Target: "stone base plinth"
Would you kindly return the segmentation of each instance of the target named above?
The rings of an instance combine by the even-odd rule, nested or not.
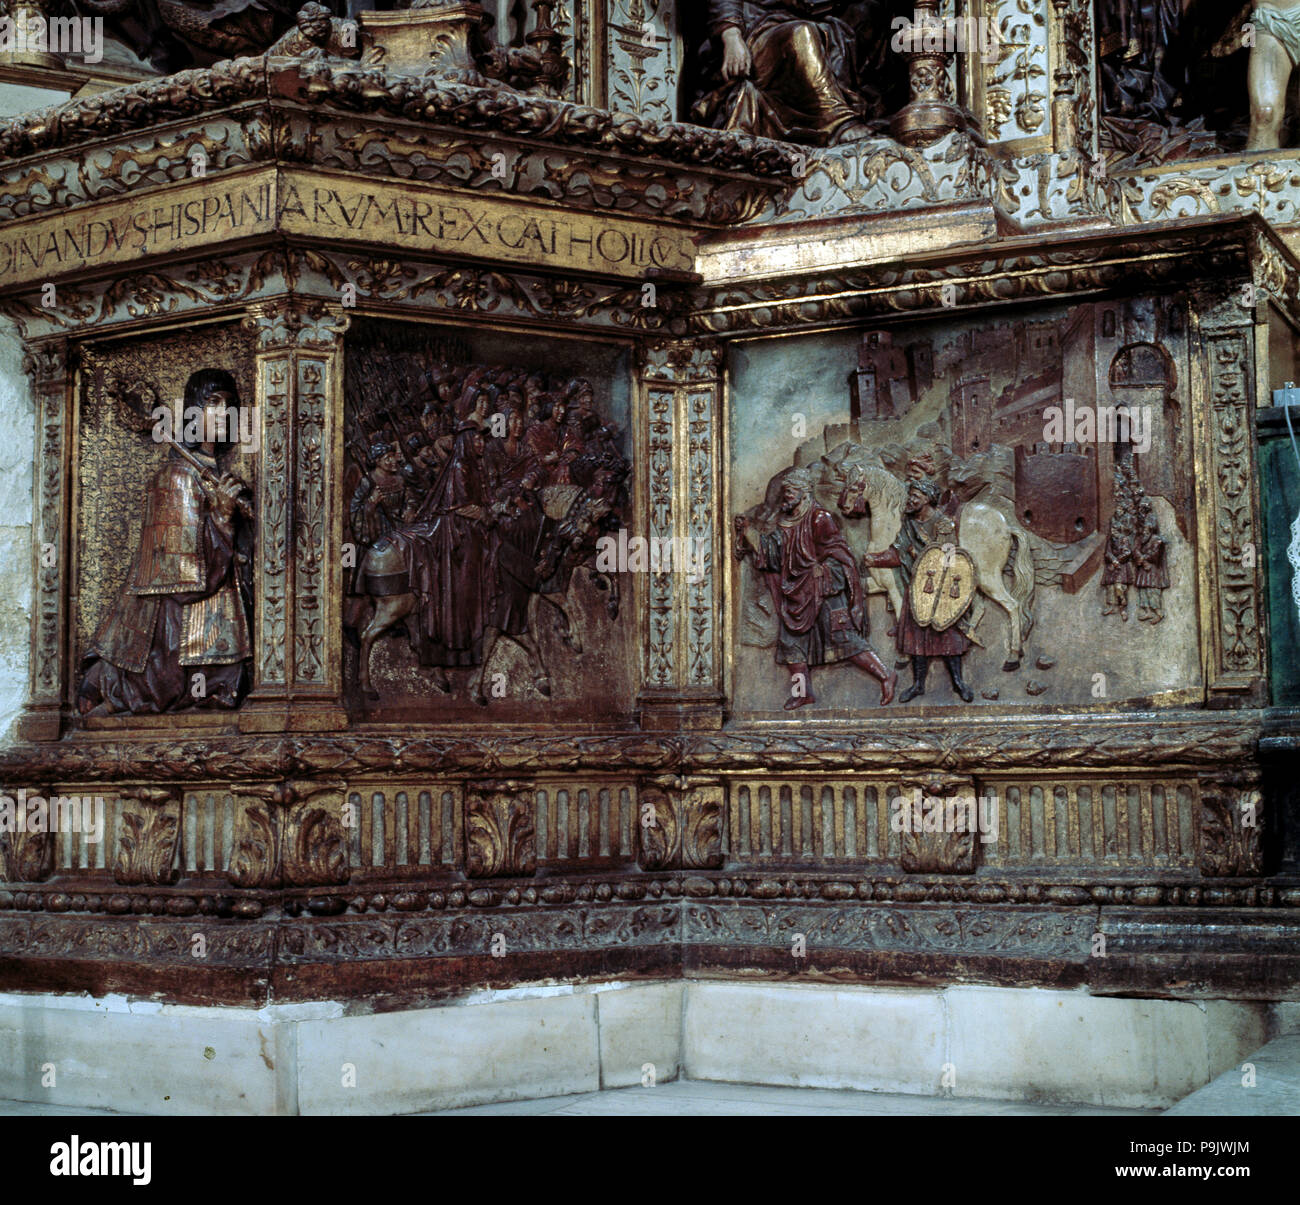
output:
[[[108,997],[9,994],[0,996],[0,1099],[148,1114],[401,1114],[690,1079],[1042,1103],[1076,1103],[1131,1108],[1167,1108],[1241,1062],[1270,1035],[1270,1005],[1237,1001],[1192,1002],[1094,997],[1082,992],[956,986],[928,990],[679,980],[536,986],[470,994],[436,1006],[375,1014],[328,1001],[253,1009],[177,1006]]]

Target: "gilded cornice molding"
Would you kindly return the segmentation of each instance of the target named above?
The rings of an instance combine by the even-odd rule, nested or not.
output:
[[[170,737],[83,734],[75,741],[11,746],[0,753],[0,780],[57,779],[61,781],[248,781],[289,775],[387,773],[506,774],[577,769],[662,772],[772,770],[855,771],[886,768],[932,769],[979,774],[994,766],[1001,772],[1019,769],[1069,770],[1084,768],[1240,765],[1253,758],[1266,713],[1257,709],[1232,712],[1166,715],[1149,713],[947,720],[884,719],[868,728],[830,724],[732,724],[725,731],[673,734],[635,732],[537,734],[519,730],[413,736],[358,730],[334,734],[277,736],[174,734]]]

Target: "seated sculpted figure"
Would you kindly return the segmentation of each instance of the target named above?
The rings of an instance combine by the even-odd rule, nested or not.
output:
[[[1292,72],[1300,61],[1300,0],[1272,0],[1258,4],[1249,18],[1255,29],[1255,40],[1250,59],[1248,80],[1251,108],[1251,123],[1248,150],[1274,149],[1279,147],[1287,93]]]
[[[847,142],[867,137],[869,130],[862,118],[863,102],[852,89],[854,34],[849,25],[831,13],[842,5],[801,0],[709,0],[709,27],[712,47],[721,47],[718,85],[695,105],[692,116],[702,124],[818,146]]]

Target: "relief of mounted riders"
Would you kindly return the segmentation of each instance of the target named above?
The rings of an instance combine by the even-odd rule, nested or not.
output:
[[[483,679],[497,639],[511,640],[529,658],[536,690],[549,696],[550,679],[538,637],[538,604],[549,602],[566,646],[582,651],[564,605],[572,570],[593,558],[600,533],[618,529],[630,465],[619,449],[620,433],[596,412],[593,387],[587,379],[554,380],[545,374],[497,366],[443,363],[421,375],[418,406],[390,405],[381,416],[369,415],[369,433],[379,432],[368,447],[351,449],[367,466],[352,492],[349,513],[358,555],[349,598],[349,624],[360,633],[360,686],[373,699],[369,662],[374,640],[404,619],[415,655],[439,691],[450,692],[449,668],[477,668],[471,691],[477,702],[486,703]],[[590,569],[592,583],[609,592],[608,614],[617,615],[618,580]],[[375,605],[368,622],[363,621],[368,597]]]

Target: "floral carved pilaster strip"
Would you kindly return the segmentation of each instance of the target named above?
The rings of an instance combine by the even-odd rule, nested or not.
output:
[[[676,119],[675,107],[679,65],[677,61],[678,52],[676,0],[614,0],[610,14],[608,31],[609,91],[610,108],[648,118],[672,122]]]
[[[68,442],[68,378],[71,371],[67,341],[58,339],[31,345],[25,353],[23,366],[31,381],[37,413],[38,432],[33,533],[34,578],[32,653],[30,673],[30,705],[42,709],[58,709],[64,674],[64,601],[69,551],[64,536],[67,482],[64,465]]]
[[[1249,389],[1252,360],[1244,329],[1211,334],[1206,339],[1210,391],[1209,435],[1213,490],[1213,553],[1217,576],[1218,674],[1238,681],[1223,684],[1238,686],[1261,670],[1258,570],[1259,546],[1251,488],[1251,443]]]
[[[258,517],[257,628],[255,656],[258,669],[257,685],[285,685],[287,681],[286,649],[290,580],[289,521],[289,471],[291,363],[287,353],[258,358],[258,399],[262,428],[263,470],[259,475]]]
[[[294,634],[295,645],[294,674],[295,682],[321,686],[326,682],[325,612],[329,582],[329,526],[327,522],[327,496],[329,485],[329,407],[325,381],[331,365],[324,359],[302,357],[297,363],[296,450],[296,532]]]
[[[648,537],[668,540],[673,536],[674,516],[673,493],[673,457],[675,398],[673,389],[652,383],[647,392],[647,467]],[[674,617],[672,576],[667,573],[651,573],[648,585],[648,626],[646,681],[651,686],[671,686],[674,681],[673,651]]]
[[[714,449],[719,446],[720,400],[725,352],[720,344],[707,340],[696,342],[687,372],[692,386],[685,395],[686,463],[686,533],[692,551],[688,568],[693,571],[686,584],[686,684],[692,687],[720,689],[719,637],[715,616],[719,610],[718,561],[714,520],[717,507],[718,467]]]

